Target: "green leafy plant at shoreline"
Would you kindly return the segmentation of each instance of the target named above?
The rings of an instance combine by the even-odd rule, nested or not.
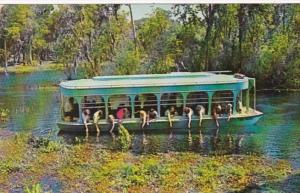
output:
[[[26,187],[25,189],[25,193],[42,193],[43,192],[42,189],[41,185],[38,183],[36,184],[35,184],[30,187]]]
[[[281,160],[271,160],[267,158],[256,155],[228,155],[202,156],[198,153],[194,152],[174,152],[151,154],[135,154],[122,148],[123,151],[103,149],[96,144],[84,143],[70,145],[60,141],[52,141],[48,139],[38,139],[35,146],[31,143],[28,143],[30,136],[24,134],[8,138],[0,141],[0,191],[2,192],[12,188],[16,185],[23,187],[25,192],[37,192],[41,191],[41,184],[40,180],[45,176],[54,176],[62,185],[62,192],[66,191],[95,192],[104,192],[109,189],[112,192],[152,192],[156,191],[163,192],[182,192],[188,190],[195,192],[229,192],[240,191],[252,184],[266,184],[281,181],[291,174],[291,166],[287,161]],[[125,128],[119,128],[123,130],[126,141],[129,139],[125,132]],[[19,175],[28,177],[25,178],[17,178]]]
[[[118,140],[120,147],[120,149],[124,150],[128,150],[131,147],[132,137],[129,133],[127,129],[121,124],[119,126],[119,133]]]
[[[8,118],[9,114],[9,110],[7,109],[1,109],[0,107],[0,121],[6,121]]]

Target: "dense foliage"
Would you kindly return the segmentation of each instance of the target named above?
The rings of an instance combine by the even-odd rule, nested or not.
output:
[[[78,65],[84,68],[86,76],[90,77],[95,75],[110,74],[163,73],[177,71],[230,70],[234,72],[240,72],[257,78],[261,87],[268,86],[300,88],[300,56],[300,5],[294,4],[262,4],[258,5],[250,4],[224,4],[190,5],[174,5],[171,11],[166,11],[158,8],[147,18],[133,21],[131,6],[127,5],[6,5],[1,8],[0,17],[0,64],[4,66],[17,64],[36,65],[49,60],[64,63],[67,78],[76,78]]]
[[[0,141],[0,151],[1,155],[0,164],[0,191],[5,192],[9,191],[14,192],[23,190],[27,193],[48,192],[158,192],[207,192],[244,192],[248,189],[267,186],[263,189],[278,189],[288,179],[286,178],[291,172],[291,166],[286,161],[280,160],[271,160],[260,156],[250,155],[236,155],[202,156],[198,153],[192,152],[175,152],[151,154],[134,154],[129,151],[122,151],[110,150],[94,143],[79,143],[75,145],[68,144],[63,141],[54,141],[44,138],[34,138],[19,134]],[[296,176],[298,173],[292,173]]]

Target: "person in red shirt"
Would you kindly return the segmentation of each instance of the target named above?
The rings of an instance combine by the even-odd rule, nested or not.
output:
[[[121,123],[123,119],[127,117],[128,113],[128,109],[124,107],[125,108],[121,108],[117,111],[116,115],[119,123]]]

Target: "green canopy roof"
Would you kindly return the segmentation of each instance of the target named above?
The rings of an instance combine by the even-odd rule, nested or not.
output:
[[[68,89],[80,89],[103,88],[113,88],[118,87],[122,88],[133,87],[163,86],[184,85],[198,85],[221,84],[228,84],[235,83],[248,82],[248,76],[242,79],[236,78],[232,75],[220,74],[209,72],[175,72],[167,74],[150,74],[134,75],[112,76],[98,76],[91,79],[83,79],[63,82],[59,85],[63,88]]]

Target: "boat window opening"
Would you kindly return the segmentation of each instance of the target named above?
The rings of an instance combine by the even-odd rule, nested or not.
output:
[[[135,115],[136,118],[139,118],[139,114],[137,112],[141,110],[144,110],[146,112],[150,111],[151,109],[155,109],[153,110],[157,111],[157,97],[153,94],[140,94],[135,97],[135,103],[134,105],[136,114]]]
[[[77,122],[79,118],[79,107],[78,103],[74,97],[63,97],[63,107],[62,111],[63,113],[63,117],[62,117],[64,121],[69,122]]]
[[[208,105],[209,103],[208,98],[208,94],[205,92],[191,92],[193,93],[189,93],[187,96],[186,106],[192,108],[194,112],[195,115],[199,115],[198,112],[197,106],[200,105],[202,105],[205,109],[205,114],[208,114]]]
[[[173,106],[178,114],[178,115],[182,115],[183,111],[183,97],[181,93],[163,93],[161,97],[161,113],[160,111],[161,116],[165,116],[165,112]]]
[[[117,117],[117,113],[120,109],[125,108],[128,110],[124,118],[130,118],[131,116],[132,109],[130,103],[131,105],[131,101],[129,96],[125,95],[113,95],[109,97],[108,102],[108,114],[110,115],[114,115],[112,116]]]
[[[100,119],[105,119],[105,103],[103,97],[96,95],[94,96],[84,96],[84,97],[81,102],[82,111],[86,110],[88,109],[90,113],[90,117],[91,119],[93,118],[93,114],[99,110],[103,111],[101,116]]]
[[[233,108],[234,98],[234,96],[232,91],[216,91],[213,96],[212,99],[212,109],[210,110],[213,110],[214,106],[220,104],[221,106],[221,114],[226,114],[226,106],[227,104],[231,104]]]
[[[246,112],[247,100],[247,93],[248,89],[243,89],[245,90],[242,90],[238,93],[237,98],[237,102],[236,109],[237,113],[242,113]]]

